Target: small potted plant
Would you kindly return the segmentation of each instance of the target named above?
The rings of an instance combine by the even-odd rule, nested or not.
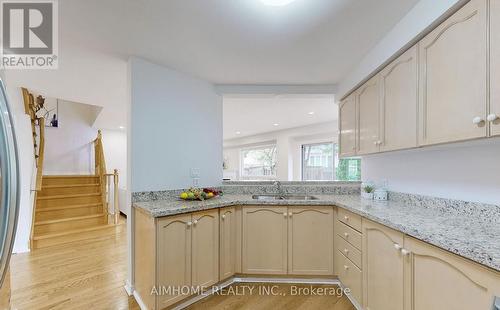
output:
[[[373,199],[374,186],[372,185],[365,185],[362,187],[361,196],[364,199],[369,199],[369,200]]]

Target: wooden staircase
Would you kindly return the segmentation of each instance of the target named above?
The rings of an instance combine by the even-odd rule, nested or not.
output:
[[[62,176],[43,176],[41,188],[37,195],[32,243],[33,249],[92,238],[97,235],[102,235],[102,230],[109,230],[111,234],[122,227],[113,223],[108,224],[108,213],[105,207],[106,203],[103,199],[100,177],[95,175],[66,175]]]

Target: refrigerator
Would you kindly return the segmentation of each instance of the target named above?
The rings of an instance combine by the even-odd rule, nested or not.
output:
[[[0,78],[0,278],[0,309],[8,309],[10,302],[10,288],[9,265],[11,255],[14,241],[18,218],[19,202],[19,170],[17,146],[13,123],[13,115],[11,114],[3,81]]]

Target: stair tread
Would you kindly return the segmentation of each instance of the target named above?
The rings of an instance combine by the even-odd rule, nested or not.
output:
[[[77,233],[81,233],[93,231],[98,230],[105,229],[113,227],[117,227],[121,225],[124,225],[124,223],[119,223],[117,224],[104,224],[97,226],[85,228],[75,229],[71,230],[67,230],[63,232],[44,234],[38,235],[33,237],[33,240],[39,240],[62,236],[69,235]]]
[[[70,217],[61,219],[48,220],[36,222],[33,224],[37,225],[41,225],[57,223],[66,222],[76,220],[88,219],[93,218],[103,217],[106,214],[102,213],[97,213],[99,214],[95,214],[83,216]]]
[[[80,204],[70,205],[51,207],[39,207],[34,211],[38,212],[42,212],[60,210],[71,209],[75,208],[92,207],[104,205],[100,202],[98,203]]]
[[[44,175],[41,177],[47,179],[54,178],[98,178],[98,176],[92,175]]]
[[[96,193],[92,193],[74,194],[54,195],[50,196],[37,196],[37,200],[58,199],[69,198],[81,197],[92,196],[97,196],[102,194],[98,192],[94,192]]]
[[[101,184],[97,183],[91,183],[87,184],[72,184],[54,185],[42,185],[42,192],[43,190],[44,189],[60,188],[75,187],[81,187],[94,186],[98,186]]]

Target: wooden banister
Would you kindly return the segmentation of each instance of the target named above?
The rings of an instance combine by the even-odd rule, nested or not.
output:
[[[114,218],[113,222],[117,225],[119,218],[119,203],[118,196],[119,192],[118,185],[118,170],[114,168],[114,173],[110,174],[106,173],[106,167],[103,144],[102,141],[102,134],[101,130],[98,130],[97,138],[94,140],[95,154],[95,175],[99,178],[100,182],[103,205],[106,209],[108,214],[110,213],[109,208],[109,203],[111,200],[110,194],[111,190],[110,191],[111,184],[113,184],[113,208]],[[112,183],[111,182],[110,177],[114,178]]]

